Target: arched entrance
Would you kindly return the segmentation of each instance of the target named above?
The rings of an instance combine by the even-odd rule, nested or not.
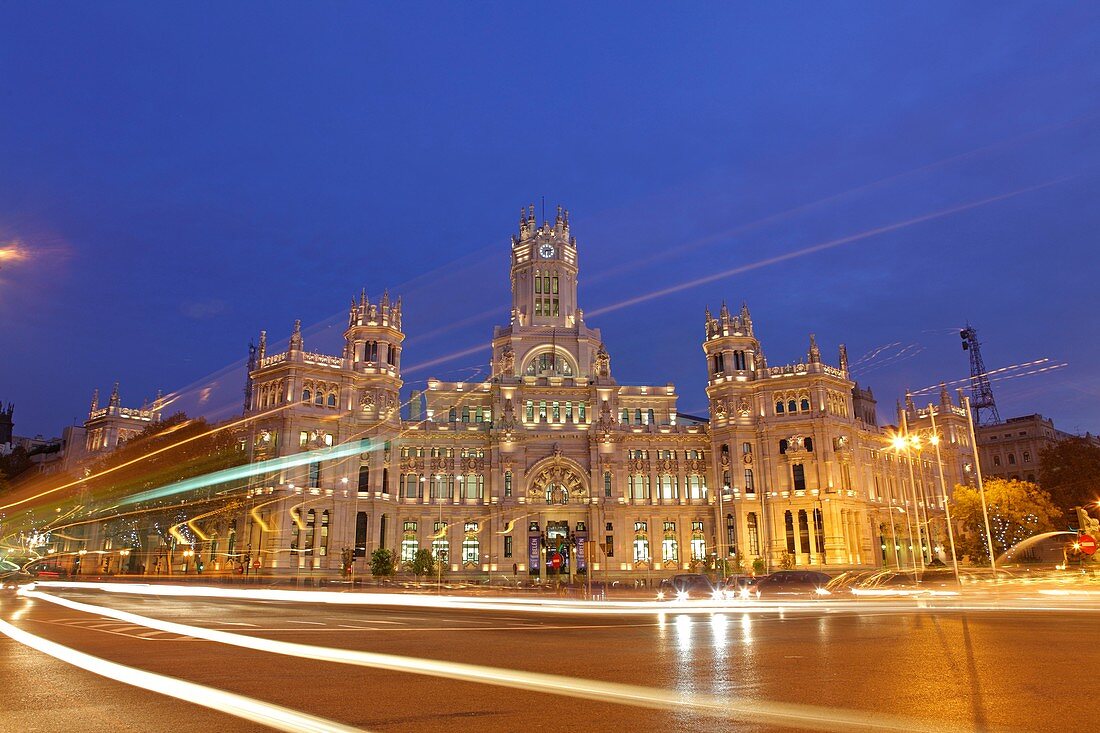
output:
[[[553,455],[535,464],[527,474],[526,501],[531,510],[532,518],[528,525],[528,557],[530,574],[550,579],[563,579],[587,572],[588,563],[585,553],[588,536],[587,519],[590,493],[586,474],[579,464],[563,456],[556,447]]]

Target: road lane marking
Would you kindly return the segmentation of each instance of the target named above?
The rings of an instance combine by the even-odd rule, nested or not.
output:
[[[326,625],[322,622],[308,621],[296,620],[292,620],[288,619],[285,623],[304,624],[322,626]]]
[[[324,662],[338,663],[510,688],[646,708],[673,710],[726,719],[736,719],[815,730],[892,731],[938,731],[964,730],[937,721],[934,725],[878,712],[851,711],[756,699],[723,697],[694,693],[689,695],[666,689],[439,660],[285,642],[172,622],[85,603],[34,590],[22,591],[24,595],[80,611],[94,613],[156,629],[247,649]]]
[[[361,733],[361,729],[258,700],[179,679],[119,664],[81,652],[27,632],[0,619],[0,632],[17,642],[62,661],[100,676],[153,692],[162,694],[291,733]]]

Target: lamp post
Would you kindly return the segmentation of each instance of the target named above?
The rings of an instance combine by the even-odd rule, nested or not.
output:
[[[194,556],[194,550],[190,547],[189,547],[183,551],[184,563],[184,574],[186,575],[188,572],[190,558]]]
[[[119,551],[120,557],[120,574],[125,574],[128,563],[128,559],[132,551],[128,548],[124,548]]]
[[[715,567],[719,574],[719,578],[724,578],[727,574],[727,566],[728,556],[725,548],[728,530],[726,526],[726,515],[724,509],[724,497],[730,490],[730,486],[727,484],[721,487],[718,493],[719,503],[718,540],[718,548],[720,567]]]
[[[934,447],[938,468],[941,495],[944,503],[945,516],[956,583],[959,584],[959,575],[957,557],[950,511],[950,502],[947,496],[944,475],[943,464],[939,447],[940,440],[936,427],[934,405],[929,404],[929,412],[932,433],[930,441]]]
[[[917,541],[918,545],[915,549],[919,552],[920,569],[923,574],[925,567],[923,543],[921,537],[920,518],[915,478],[913,468],[911,438],[909,434],[907,416],[906,412],[902,412],[902,423],[905,445],[908,471],[910,479],[910,492],[913,503],[912,511],[914,516],[914,521],[917,525]]]
[[[976,478],[980,496],[987,541],[987,547],[990,558],[990,563],[994,578],[998,577],[995,561],[995,555],[982,476],[978,454],[978,449],[972,411],[969,396],[964,396],[963,400],[966,412],[973,456]]]
[[[910,560],[913,565],[914,580],[917,580],[917,569],[916,560],[914,556],[914,541],[912,531],[912,524],[910,513],[904,507],[904,491],[901,491],[903,506],[898,509],[906,515],[908,540],[909,538]],[[901,474],[901,451],[907,446],[907,442],[902,436],[898,435],[892,439],[892,444],[894,448],[898,463],[896,470],[897,483],[899,490],[903,481]]]

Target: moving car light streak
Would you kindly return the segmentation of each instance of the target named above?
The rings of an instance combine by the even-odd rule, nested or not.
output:
[[[376,449],[381,446],[373,446],[370,441],[354,441],[334,447],[318,449],[221,470],[175,483],[131,495],[117,502],[116,506],[122,506],[165,497],[180,493],[257,475],[309,464],[317,461],[333,460]]]
[[[34,590],[21,594],[79,611],[99,615],[161,631],[249,649],[301,658],[495,685],[516,689],[650,708],[683,711],[714,717],[760,721],[775,725],[795,726],[804,729],[831,730],[920,731],[945,729],[876,713],[836,710],[796,704],[692,694],[688,696],[670,690],[477,665],[286,642],[161,620],[101,606],[79,602]]]
[[[0,632],[17,642],[62,661],[106,678],[212,709],[280,730],[296,733],[360,733],[362,729],[352,727],[269,703],[209,687],[111,662],[56,643],[22,630],[0,619]]]
[[[293,406],[296,403],[289,403],[258,414],[249,416],[226,424],[215,427],[207,431],[152,451],[125,462],[52,488],[4,505],[0,505],[0,511],[25,504],[74,486],[78,486],[85,482],[117,471],[145,460],[151,457],[177,448],[181,446],[219,432],[231,429],[252,421],[269,416]]]

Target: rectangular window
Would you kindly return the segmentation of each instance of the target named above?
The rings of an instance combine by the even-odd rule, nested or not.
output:
[[[368,516],[366,512],[358,512],[356,519],[354,557],[366,557],[367,527]]]
[[[529,400],[526,403],[526,422],[534,422],[534,406],[533,401]]]
[[[299,435],[299,447],[304,448],[308,445],[308,431],[301,431]]]
[[[805,491],[806,486],[804,466],[801,464],[794,464],[792,467],[793,483],[795,491]]]
[[[565,402],[565,414],[567,423],[573,421],[573,402]]]
[[[357,489],[359,493],[365,493],[369,491],[369,464],[362,464],[359,469],[358,478]]]
[[[558,276],[553,276],[551,283],[552,283],[551,292],[554,294],[558,294],[559,290],[558,289]]]
[[[579,406],[579,418],[582,423],[586,422],[586,404],[582,402]]]
[[[552,419],[554,423],[560,422],[561,413],[560,412],[560,404],[556,401],[552,403]]]
[[[535,298],[535,316],[542,316],[542,298]]]
[[[539,421],[545,421],[547,416],[547,403],[544,401],[539,401]]]
[[[606,535],[605,540],[604,548],[605,555],[609,558],[614,557],[614,539],[613,535]]]
[[[504,558],[511,558],[513,555],[513,536],[508,535],[504,537]]]
[[[612,477],[610,472],[605,472],[604,477],[604,496],[608,498],[612,497]]]
[[[512,482],[513,480],[511,471],[506,471],[504,477],[504,497],[511,497],[512,495],[513,487]]]
[[[414,539],[404,539],[401,544],[401,561],[410,563],[414,560],[418,547],[418,541]]]
[[[542,280],[540,276],[536,276],[534,280],[535,294],[542,294]]]
[[[321,469],[320,462],[311,462],[308,467],[308,486],[311,488],[316,488],[320,486]]]
[[[745,469],[744,473],[745,491],[747,493],[755,493],[753,472],[752,469]]]

